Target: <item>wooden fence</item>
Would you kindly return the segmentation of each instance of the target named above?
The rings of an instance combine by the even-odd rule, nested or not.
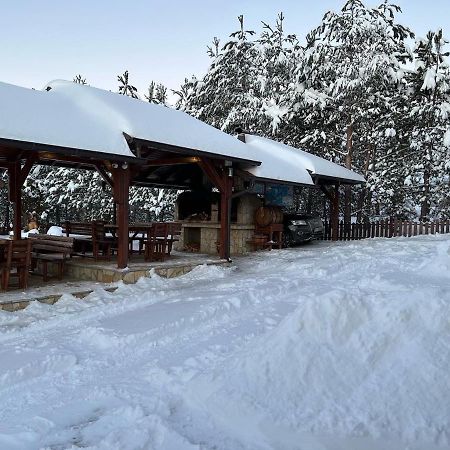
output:
[[[446,220],[423,223],[408,221],[403,221],[396,219],[386,219],[372,222],[345,224],[341,220],[339,224],[338,235],[338,240],[356,240],[380,237],[389,238],[402,236],[407,237],[421,235],[450,233],[450,220]],[[331,240],[332,232],[330,223],[326,221],[325,226],[324,240]]]

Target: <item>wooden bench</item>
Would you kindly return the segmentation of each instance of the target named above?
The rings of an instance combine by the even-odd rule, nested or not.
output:
[[[70,256],[73,250],[74,242],[74,238],[68,237],[53,236],[44,234],[29,234],[29,239],[32,243],[32,269],[35,270],[39,261],[42,266],[42,275],[44,281],[48,281],[48,263],[57,264],[57,276],[60,281],[63,277],[66,258]]]
[[[270,250],[272,248],[272,244],[269,240],[269,237],[265,234],[254,234],[252,238],[252,239],[247,240],[246,243],[251,246],[252,251],[256,251],[261,250],[267,248]]]
[[[112,255],[117,247],[117,238],[114,236],[106,236],[105,225],[103,221],[93,221],[91,224],[92,248],[93,252],[93,256],[95,260],[102,259],[110,260]]]
[[[147,240],[145,242],[145,252],[144,256],[146,261],[164,261],[168,253],[168,223],[154,223],[148,232]]]
[[[87,250],[92,250],[92,237],[93,227],[92,222],[80,222],[64,221],[62,228],[67,237],[73,235],[74,241],[73,250],[72,254],[79,256],[85,256]]]
[[[275,247],[281,250],[283,243],[283,223],[276,223],[263,227],[256,224],[255,231],[255,235],[267,235],[267,242],[266,246],[271,250]]]
[[[132,246],[132,242],[135,240],[139,242],[139,254],[141,254],[144,248],[145,243],[148,239],[148,235],[153,232],[153,228],[156,224],[159,228],[159,230],[162,230],[161,224],[167,227],[164,235],[159,237],[159,239],[163,239],[167,243],[166,248],[166,254],[170,256],[171,250],[172,252],[173,243],[179,241],[181,235],[182,227],[181,222],[153,222],[152,225],[142,229],[142,232],[135,232],[133,236],[130,237],[130,255],[133,251]],[[134,229],[140,225],[134,224],[130,226],[130,230]],[[161,231],[159,234],[163,233]]]
[[[179,241],[180,239],[181,234],[182,230],[182,226],[181,222],[168,222],[167,224],[168,228],[168,232],[167,243],[168,241],[167,252],[169,256],[172,250],[173,243]]]

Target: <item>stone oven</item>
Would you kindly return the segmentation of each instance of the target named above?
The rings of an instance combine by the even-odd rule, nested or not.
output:
[[[200,191],[188,191],[181,193],[177,200],[175,212],[176,220],[183,222],[181,238],[177,245],[175,250],[198,252],[208,254],[217,254],[220,244],[220,196],[217,192]],[[252,239],[255,228],[254,220],[255,212],[261,205],[263,201],[254,193],[245,193],[232,200],[231,211],[231,254],[242,254],[251,250],[247,241]]]

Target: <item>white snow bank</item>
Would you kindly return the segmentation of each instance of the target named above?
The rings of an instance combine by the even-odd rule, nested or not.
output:
[[[335,243],[324,242],[295,249],[258,253],[248,258],[236,258],[236,268],[200,267],[180,278],[164,279],[154,276],[129,286],[121,283],[113,294],[99,289],[81,301],[67,295],[53,306],[35,303],[24,310],[12,313],[0,312],[0,449],[58,448],[192,450],[442,450],[450,448],[449,424],[450,384],[447,365],[450,358],[450,235],[411,238],[381,239]]]
[[[449,241],[437,243],[435,257],[423,261],[413,269],[429,277],[430,283],[405,289],[404,285],[378,277],[362,278],[355,290],[342,280],[342,285],[321,295],[304,292],[298,308],[288,316],[271,332],[253,341],[247,348],[219,367],[213,374],[199,377],[190,385],[190,396],[193,407],[205,410],[216,422],[216,426],[225,427],[230,434],[237,435],[252,448],[249,442],[259,442],[254,448],[338,449],[347,450],[351,448],[414,449],[450,448],[450,379],[447,374],[450,357],[450,305],[449,284],[436,283],[436,276],[450,277]]]
[[[394,442],[415,443],[439,443],[450,446],[450,378],[445,374],[450,356],[450,305],[438,298],[430,299],[427,291],[414,295],[414,299],[389,297],[381,300],[373,298],[356,298],[342,290],[316,298],[309,298],[271,333],[251,345],[226,368],[222,367],[209,382],[196,382],[195,397],[203,397],[207,409],[220,418],[237,411],[245,417],[261,417],[260,432],[264,421],[298,434],[331,435],[390,439]]]

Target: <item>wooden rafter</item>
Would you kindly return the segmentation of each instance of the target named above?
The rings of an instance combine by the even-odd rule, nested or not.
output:
[[[223,178],[212,161],[207,158],[201,158],[198,164],[208,177],[213,184],[218,188],[220,192],[226,191],[226,185]]]
[[[164,158],[160,159],[150,160],[144,164],[142,167],[165,166],[175,165],[194,164],[199,162],[201,158],[194,156],[190,156],[188,157],[168,158]]]
[[[114,185],[112,178],[110,177],[102,165],[98,163],[95,163],[94,165],[97,171],[105,182],[113,189]]]

